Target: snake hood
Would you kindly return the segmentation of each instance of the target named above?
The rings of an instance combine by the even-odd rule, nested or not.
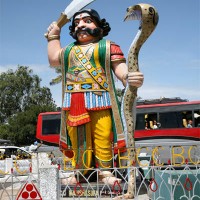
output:
[[[128,7],[127,10],[126,17],[125,15],[124,21],[131,20],[140,20],[140,28],[144,28],[142,27],[147,26],[149,27],[144,27],[152,31],[154,30],[157,25],[159,20],[159,16],[157,11],[153,6],[149,4],[145,4],[141,3],[133,6]]]

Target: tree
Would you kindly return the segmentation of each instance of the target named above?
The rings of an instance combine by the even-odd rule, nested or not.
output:
[[[55,69],[55,72],[59,75],[57,77],[51,80],[50,85],[54,85],[62,82],[62,69],[59,65],[59,67],[53,67],[49,66],[54,69]]]
[[[52,108],[48,106],[42,106],[34,105],[36,106],[31,106],[28,110],[16,114],[15,117],[9,118],[8,122],[9,126],[8,125],[9,134],[8,134],[6,139],[8,139],[12,141],[13,143],[21,146],[22,145],[33,144],[36,139],[36,135],[37,119],[39,113],[52,110]]]
[[[31,142],[35,139],[37,116],[40,112],[49,111],[56,111],[56,106],[52,98],[52,95],[49,88],[45,87],[40,87],[41,79],[37,75],[33,74],[32,70],[25,66],[18,66],[18,68],[16,71],[10,70],[1,74],[0,75],[0,105],[1,109],[0,112],[0,138],[9,139],[16,144]]]
[[[40,84],[41,80],[37,75],[34,75],[32,70],[28,67],[22,66],[18,66],[18,69],[14,72],[13,70],[9,70],[5,72],[0,75],[0,105],[1,109],[0,116],[0,122],[2,123],[7,122],[7,119],[11,116],[15,115],[16,113],[26,111],[32,105],[40,105],[38,106],[47,105],[51,105],[52,107],[56,107],[52,99],[52,96],[49,88],[45,87],[40,88]]]

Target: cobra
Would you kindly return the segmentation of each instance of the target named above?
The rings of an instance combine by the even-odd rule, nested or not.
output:
[[[137,33],[130,47],[128,54],[128,72],[135,72],[139,71],[138,58],[139,53],[140,49],[145,42],[155,29],[157,25],[159,17],[157,12],[155,8],[151,5],[147,4],[138,4],[127,8],[127,13],[125,17],[124,21],[131,20],[140,20],[140,25]],[[135,163],[135,143],[134,136],[136,117],[136,108],[137,88],[127,84],[122,100],[122,116],[126,145],[127,149],[129,149],[129,157],[128,166],[133,166],[133,163]],[[135,168],[130,168],[128,171],[128,189],[127,194],[124,195],[123,198],[132,198],[136,195],[134,193],[136,185],[135,182],[136,179],[135,174]]]

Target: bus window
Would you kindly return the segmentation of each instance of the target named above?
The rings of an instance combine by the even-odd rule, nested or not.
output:
[[[136,130],[142,130],[147,129],[145,130],[154,129],[154,125],[153,122],[156,121],[157,123],[157,113],[152,113],[148,114],[137,114],[136,125]]]
[[[192,111],[183,111],[182,114],[183,127],[188,128],[189,121],[193,122],[191,123],[192,127],[194,126],[193,121]]]
[[[182,128],[183,126],[182,114],[179,112],[169,112],[165,113],[160,113],[159,116],[159,120],[161,124],[162,128]]]
[[[146,117],[146,121],[148,124],[150,129],[157,129],[158,127],[157,124],[158,123],[157,118],[157,113],[149,113],[151,114],[147,114]],[[156,125],[157,127],[155,128],[154,124],[155,126],[154,122],[156,122]]]
[[[194,110],[194,126],[196,127],[200,127],[200,110]]]
[[[145,130],[143,129],[148,130],[153,129],[153,119],[156,119],[157,118],[157,114],[137,114],[136,125],[136,130]]]
[[[136,130],[144,130],[145,128],[145,115],[143,114],[137,114],[136,125]]]
[[[42,119],[42,135],[57,134],[59,134],[60,130],[60,122],[61,124],[60,114],[57,114],[53,115],[44,115]]]

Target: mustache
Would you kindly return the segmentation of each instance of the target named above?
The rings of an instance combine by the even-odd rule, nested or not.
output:
[[[80,28],[76,30],[73,34],[74,37],[77,37],[77,34],[83,31],[84,31],[93,36],[96,37],[101,35],[101,28],[98,28],[98,27],[94,29],[86,28]]]

